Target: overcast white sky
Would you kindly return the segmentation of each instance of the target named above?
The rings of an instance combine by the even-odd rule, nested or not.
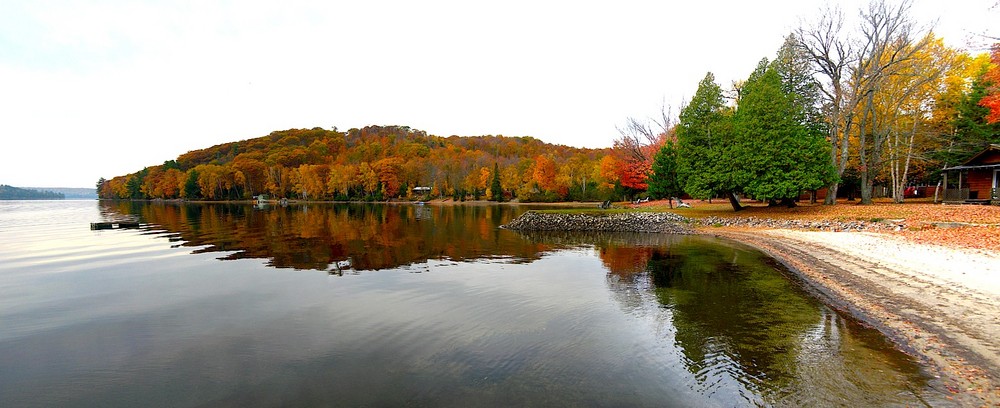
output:
[[[438,135],[530,135],[547,142],[586,147],[609,147],[625,118],[655,116],[663,102],[677,110],[694,92],[698,82],[710,70],[723,86],[747,76],[761,58],[773,56],[785,36],[803,19],[815,17],[826,0],[748,1],[470,1],[2,1],[0,11],[0,184],[35,187],[91,187],[98,178],[127,174],[198,148],[266,135],[274,130],[317,127],[345,129],[375,124],[406,125]],[[969,31],[982,32],[1000,20],[995,0],[916,0],[913,16],[926,23],[938,18],[936,31],[953,46],[965,46]],[[852,16],[861,0],[854,0],[844,9]]]

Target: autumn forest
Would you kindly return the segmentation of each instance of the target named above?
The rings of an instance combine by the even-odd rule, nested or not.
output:
[[[902,202],[905,186],[939,183],[941,168],[958,164],[991,144],[1000,143],[1000,42],[994,37],[989,52],[974,52],[953,48],[909,16],[909,1],[895,5],[882,1],[858,11],[859,19],[848,21],[843,12],[830,8],[790,33],[773,57],[764,58],[747,78],[724,87],[709,72],[676,116],[666,105],[657,119],[627,118],[616,135],[609,135],[610,149],[588,149],[549,144],[530,136],[437,136],[405,126],[369,126],[345,130],[317,128],[276,131],[268,135],[193,151],[138,172],[97,181],[98,195],[106,199],[246,200],[256,196],[310,200],[364,201],[448,199],[533,202],[544,201],[596,201],[689,196],[697,198],[728,197],[737,210],[740,197],[787,203],[807,192],[826,191],[827,204],[834,204],[836,196],[855,191],[866,204],[879,192]]]
[[[313,200],[383,200],[407,197],[414,198],[446,197],[484,199],[561,200],[568,199],[593,200],[611,194],[616,166],[610,161],[609,149],[597,150],[550,145],[530,137],[483,136],[475,137],[438,137],[404,126],[370,126],[345,132],[318,128],[276,131],[265,137],[220,145],[187,153],[173,160],[100,183],[101,197],[226,200],[245,199],[260,194],[276,198],[286,197]],[[428,187],[429,192],[413,191],[417,187]]]

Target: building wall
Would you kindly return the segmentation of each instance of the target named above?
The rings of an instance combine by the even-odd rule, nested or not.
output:
[[[984,170],[970,170],[966,176],[968,181],[968,187],[970,190],[970,199],[974,192],[979,191],[976,198],[983,199],[989,198],[993,180],[993,169],[986,169]]]
[[[970,198],[975,197],[979,199],[986,199],[990,198],[990,193],[993,186],[993,179],[994,169],[973,169],[968,171],[966,176],[968,188],[970,189]],[[976,160],[970,165],[1000,164],[1000,151],[992,150],[985,153]]]

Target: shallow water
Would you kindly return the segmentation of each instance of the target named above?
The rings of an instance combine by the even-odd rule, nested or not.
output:
[[[913,359],[893,349],[881,335],[835,313],[807,295],[769,258],[735,243],[705,237],[646,234],[521,234],[496,228],[525,209],[509,206],[319,205],[256,208],[248,205],[187,205],[82,201],[0,202],[0,406],[517,406],[941,405],[947,399]],[[92,231],[89,222],[126,219],[144,222],[144,228]]]

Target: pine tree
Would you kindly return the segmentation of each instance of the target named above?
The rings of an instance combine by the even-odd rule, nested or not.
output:
[[[987,116],[990,110],[979,103],[987,94],[987,88],[990,84],[985,80],[982,73],[973,82],[970,90],[961,100],[957,106],[958,116],[954,121],[955,133],[946,137],[945,146],[932,156],[947,166],[956,166],[973,155],[983,150],[993,143],[1000,143],[1000,123],[988,123]]]
[[[497,163],[495,162],[490,187],[491,194],[493,201],[499,202],[503,202],[503,194],[501,185],[499,168]]]
[[[727,126],[728,118],[725,113],[725,106],[721,87],[714,82],[714,75],[710,73],[699,83],[698,89],[690,102],[680,113],[676,132],[677,138],[677,172],[684,191],[696,198],[710,198],[722,192],[723,188],[716,166],[721,157],[722,140]]]
[[[188,176],[184,183],[182,191],[184,199],[192,199],[196,198],[200,196],[200,189],[198,185],[199,171],[191,170],[188,174]]]
[[[652,167],[652,174],[648,180],[648,192],[651,197],[655,199],[669,198],[673,197],[680,196],[682,192],[681,184],[678,177],[677,166],[677,157],[678,153],[672,140],[668,140],[662,148],[656,153]]]
[[[725,146],[724,161],[728,170],[723,176],[725,183],[754,198],[765,200],[780,200],[789,205],[802,191],[817,189],[826,185],[835,179],[835,171],[829,159],[829,147],[822,130],[809,121],[801,94],[787,91],[793,89],[782,82],[782,77],[774,65],[770,65],[764,59],[741,89],[741,96],[734,118],[734,137]]]

